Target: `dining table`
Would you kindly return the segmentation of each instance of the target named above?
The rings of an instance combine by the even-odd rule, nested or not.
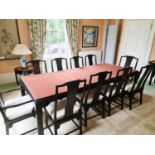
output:
[[[36,112],[37,120],[37,127],[39,136],[44,134],[43,125],[43,118],[42,120],[43,112],[43,107],[45,107],[55,100],[56,96],[56,86],[70,81],[77,80],[86,80],[87,86],[89,85],[89,81],[90,75],[94,74],[99,72],[110,71],[112,72],[112,76],[111,79],[114,79],[118,70],[122,69],[122,67],[110,64],[96,64],[98,65],[94,65],[77,68],[59,71],[33,75],[21,76],[20,83],[22,91],[23,90],[27,92],[32,98],[35,103]],[[62,90],[61,94],[62,93],[65,97],[65,94],[67,90]]]

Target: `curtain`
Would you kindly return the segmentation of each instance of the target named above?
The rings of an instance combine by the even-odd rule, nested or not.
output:
[[[32,54],[34,59],[41,59],[43,58],[44,48],[45,39],[46,33],[46,28],[47,20],[45,19],[30,19],[29,21],[28,19],[29,32],[30,36],[31,46]]]
[[[72,54],[74,55],[78,55],[78,35],[79,21],[78,19],[68,19],[64,20],[66,21],[66,26],[68,39]]]

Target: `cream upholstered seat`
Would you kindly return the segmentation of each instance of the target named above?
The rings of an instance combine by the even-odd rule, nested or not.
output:
[[[6,101],[4,100],[4,96],[1,92],[0,95],[0,110],[2,114],[6,128],[6,134],[9,134],[9,127],[10,129],[13,125],[13,124],[28,118],[36,116],[35,115],[35,111],[34,109],[35,105],[32,99],[29,95],[17,97]],[[35,130],[36,128],[33,129],[25,133],[28,133]],[[5,94],[7,93],[9,92],[5,92]],[[23,134],[25,134],[24,132]]]
[[[34,108],[35,104],[32,100],[32,99],[29,95],[25,95],[27,96],[24,96],[13,99],[6,101],[5,104],[6,108],[8,106],[16,106],[13,108],[14,107],[6,109],[6,112],[5,112],[9,120],[10,119],[14,119],[27,114],[31,113]],[[26,103],[24,102],[29,102],[27,103],[22,105],[21,102],[22,103]],[[16,105],[21,104],[20,106],[18,106]]]

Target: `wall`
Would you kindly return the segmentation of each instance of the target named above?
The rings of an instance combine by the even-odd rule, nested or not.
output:
[[[102,19],[80,19],[79,24],[79,37],[78,41],[79,39],[79,44],[78,49],[79,47],[79,51],[83,51],[84,49],[84,51],[89,50],[102,50],[103,40],[103,36],[104,24],[104,20]],[[85,26],[97,26],[99,27],[98,38],[98,42],[97,47],[89,48],[82,48],[82,27]]]
[[[14,68],[18,66],[19,66],[19,60],[0,60],[0,84],[6,82],[6,83],[10,81],[10,82],[15,81],[14,72]],[[25,19],[19,19],[18,22],[19,32],[21,43],[25,44],[26,46],[30,47],[30,45],[28,33],[28,29],[27,20]],[[5,73],[7,77],[9,74],[10,78],[6,78],[5,80]],[[31,57],[27,58],[30,59],[30,58]]]
[[[149,60],[155,60],[155,35],[154,37],[153,43],[152,47]]]

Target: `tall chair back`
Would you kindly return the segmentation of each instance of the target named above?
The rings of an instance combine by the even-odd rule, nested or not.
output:
[[[56,59],[52,59],[51,62],[51,66],[53,73],[54,71],[54,61],[56,63],[57,71],[63,70],[63,62],[65,62],[65,66],[67,70],[68,69],[68,65],[67,60],[66,58],[54,58]]]
[[[74,57],[70,58],[70,67],[73,68],[73,64],[74,64],[75,68],[83,67],[84,66],[83,57],[80,56],[74,56]],[[73,62],[75,62],[73,63]],[[81,63],[80,62],[81,62]],[[81,64],[81,65],[80,65]]]
[[[152,69],[152,66],[151,65],[148,65],[141,67],[140,72],[136,72],[134,75],[134,83],[132,87],[130,92],[139,90],[143,90],[146,82],[148,78],[151,73]]]
[[[119,67],[121,64],[122,66],[126,68],[131,67],[133,67],[133,69],[136,69],[138,62],[139,59],[133,56],[125,55],[127,56],[121,56],[119,63]],[[123,59],[125,61],[126,62],[122,65]],[[135,64],[132,64],[133,63]]]
[[[74,116],[74,107],[76,103],[76,102],[80,103],[79,111],[81,114],[82,110],[81,112],[82,103],[84,98],[84,93],[83,94],[80,100],[77,96],[77,95],[79,91],[80,86],[83,84],[83,91],[84,89],[83,93],[85,90],[86,82],[86,80],[76,80],[74,81],[68,82],[61,85],[57,85],[56,88],[56,98],[54,108],[54,120],[57,121],[57,113],[58,109],[57,105],[59,101],[59,99],[61,95],[61,90],[67,88],[67,97],[64,108],[65,108],[65,111],[64,115],[62,119],[66,119]]]
[[[44,69],[47,74],[47,68],[46,61],[42,60],[38,60],[40,59],[36,60],[33,60],[26,62],[27,67],[29,65],[27,64],[32,64],[33,70],[34,75],[35,74],[39,74],[43,73],[43,66],[41,65],[44,65]]]
[[[97,64],[97,59],[96,55],[92,54],[88,54],[90,55],[86,55],[85,58],[85,65],[94,65]],[[87,63],[88,61],[88,64]]]
[[[124,93],[125,87],[132,72],[132,68],[130,67],[128,68],[124,68],[120,70],[117,71],[116,77],[113,82],[111,87],[110,88],[109,94],[109,98],[113,98],[112,97],[114,98],[119,96],[122,95],[123,91]]]

